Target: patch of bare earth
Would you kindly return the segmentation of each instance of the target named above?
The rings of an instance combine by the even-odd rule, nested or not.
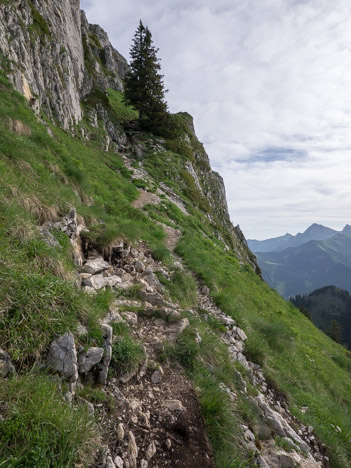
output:
[[[182,235],[181,231],[178,230],[169,226],[162,224],[164,225],[162,225],[166,234],[165,246],[170,250],[173,252],[178,242]]]
[[[158,195],[154,194],[155,193],[148,192],[142,189],[139,189],[140,195],[137,199],[132,202],[132,206],[135,208],[140,209],[147,205],[148,204],[158,204],[160,203],[160,199]]]
[[[135,438],[138,452],[137,460],[137,467],[143,466],[142,461],[147,462],[148,468],[176,467],[185,468],[214,468],[212,450],[206,432],[206,426],[201,414],[201,410],[197,395],[185,375],[181,367],[177,365],[169,366],[156,364],[157,352],[163,341],[168,335],[174,325],[157,318],[148,318],[139,317],[137,326],[133,326],[133,335],[143,343],[148,357],[148,365],[141,365],[138,372],[127,382],[123,384],[116,379],[111,379],[108,391],[117,404],[109,410],[108,419],[106,426],[108,445],[112,454],[112,458],[119,456],[125,460],[130,449],[130,431]],[[123,438],[120,431],[115,429],[123,427]]]

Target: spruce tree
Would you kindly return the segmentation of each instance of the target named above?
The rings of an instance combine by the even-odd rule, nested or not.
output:
[[[167,104],[165,100],[165,92],[163,80],[163,75],[160,74],[160,61],[157,57],[158,49],[153,46],[151,31],[140,22],[136,31],[130,51],[131,61],[130,66],[130,70],[125,79],[125,99],[127,103],[133,105],[135,109],[139,112],[139,120],[142,126],[150,130],[156,130],[167,118]]]

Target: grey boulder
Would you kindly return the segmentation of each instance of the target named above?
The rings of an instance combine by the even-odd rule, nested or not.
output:
[[[80,373],[85,374],[91,370],[93,366],[100,362],[102,358],[104,353],[104,349],[102,348],[96,347],[92,347],[87,350],[87,352],[81,354],[80,353],[78,362],[79,370]]]
[[[77,354],[72,333],[68,332],[52,342],[47,358],[46,363],[47,367],[57,372],[67,380],[73,382],[77,381],[78,375],[78,371]]]

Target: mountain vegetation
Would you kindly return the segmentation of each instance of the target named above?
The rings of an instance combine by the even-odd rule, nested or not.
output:
[[[195,135],[192,117],[184,112],[171,117],[176,125],[168,138],[138,124],[139,109],[127,104],[123,82],[129,70],[126,60],[113,48],[102,28],[88,23],[77,2],[36,1],[13,0],[0,3],[0,427],[0,467],[52,467],[129,468],[163,466],[218,468],[293,466],[344,468],[351,465],[351,353],[315,327],[298,309],[261,280],[256,262],[239,228],[230,222],[222,177],[212,171],[206,151]]]
[[[161,67],[157,55],[158,50],[153,46],[151,33],[148,27],[145,27],[141,20],[136,32],[130,52],[131,60],[130,65],[130,69],[125,78],[125,96],[126,102],[134,107],[139,113],[139,120],[143,127],[149,129],[160,129],[167,114],[167,104],[165,100],[165,92],[164,85],[160,71]]]
[[[307,295],[298,295],[291,299],[292,303],[301,310],[307,310],[314,324],[338,342],[344,344],[351,350],[351,297],[349,292],[333,286],[325,286],[314,291]]]

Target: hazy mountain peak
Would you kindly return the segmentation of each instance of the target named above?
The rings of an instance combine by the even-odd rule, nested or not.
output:
[[[288,233],[283,236],[260,241],[254,240],[248,240],[248,244],[250,248],[254,253],[263,252],[279,252],[291,247],[297,247],[312,240],[325,240],[340,232],[318,223],[312,223],[305,231],[294,236]],[[347,232],[351,233],[351,229]]]

